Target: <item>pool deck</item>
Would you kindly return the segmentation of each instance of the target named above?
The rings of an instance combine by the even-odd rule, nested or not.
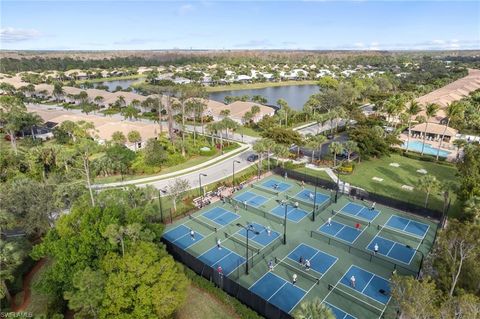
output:
[[[450,154],[446,157],[447,161],[455,161],[457,157],[457,149],[451,142],[447,143],[448,142],[443,142],[441,148],[439,149],[450,152]],[[438,148],[440,143],[437,141],[432,141],[426,140],[425,143],[430,145],[430,146],[434,148]],[[407,142],[408,138],[407,134],[400,134],[400,139],[405,142]],[[419,142],[423,142],[423,139],[419,138],[415,138],[411,137],[409,142],[415,141]],[[414,150],[410,149],[408,151],[415,152]],[[401,147],[399,147],[403,149],[405,148]]]

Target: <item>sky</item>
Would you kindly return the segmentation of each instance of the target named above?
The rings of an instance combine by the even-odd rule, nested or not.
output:
[[[71,0],[57,1],[2,1],[0,3],[0,48],[24,50],[133,50],[178,49],[293,49],[316,50],[408,50],[480,49],[480,1],[358,1],[176,1],[75,1]]]

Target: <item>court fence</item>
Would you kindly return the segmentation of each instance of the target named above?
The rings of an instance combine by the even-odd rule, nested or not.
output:
[[[334,238],[329,236],[327,236],[318,231],[314,230],[310,232],[310,237],[320,240],[330,245],[338,247],[343,249],[351,254],[362,258],[378,265],[381,265],[387,269],[391,269],[393,273],[393,271],[397,271],[401,275],[407,275],[418,276],[418,268],[419,264],[423,258],[423,256],[416,257],[413,259],[411,268],[394,262],[378,254],[374,254],[373,252],[368,252],[363,249],[358,248],[350,245]],[[417,252],[414,256],[418,256]],[[421,258],[420,260],[417,258]]]
[[[235,281],[238,277],[242,267],[238,267],[237,270],[228,277],[224,275],[220,275],[217,271],[181,248],[173,244],[166,240],[162,239],[162,241],[166,246],[168,252],[177,260],[191,269],[197,274],[207,279],[230,295],[236,298],[241,302],[266,318],[277,319],[291,319],[292,317],[287,313],[280,309],[241,285]],[[261,254],[257,254],[258,258],[275,248],[273,247],[267,247],[266,251],[262,251]]]
[[[314,176],[309,174],[280,167],[276,167],[271,170],[276,174],[284,176],[286,172],[288,177],[296,180],[315,185],[324,189],[328,192],[335,192],[332,197],[334,199],[336,194],[341,197],[344,194],[364,200],[366,200],[390,207],[398,210],[405,211],[418,216],[425,217],[429,217],[437,220],[441,220],[443,216],[447,216],[448,209],[444,214],[440,211],[420,206],[410,202],[406,202],[401,200],[389,197],[365,190],[351,185],[348,192],[343,193],[344,189],[338,189],[337,183]]]

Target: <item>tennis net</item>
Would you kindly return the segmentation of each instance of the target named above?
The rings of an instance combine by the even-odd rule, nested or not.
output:
[[[194,215],[189,215],[189,219],[211,230],[216,232],[217,231],[217,227],[210,224],[198,218],[193,216]]]
[[[401,238],[406,239],[415,243],[419,244],[419,245],[423,243],[424,239],[424,238],[409,234],[399,230],[396,230],[392,228],[384,226],[379,225],[378,224],[377,229],[388,232],[389,233],[393,235],[403,237]]]
[[[276,196],[280,193],[279,192],[272,189],[267,188],[256,184],[252,184],[252,188],[254,188],[265,192]]]
[[[340,211],[332,210],[332,215],[340,219],[349,220],[347,221],[353,222],[353,226],[358,223],[359,224],[363,226],[364,228],[369,226],[370,224],[370,222],[360,218],[356,216],[343,213]]]
[[[278,223],[283,224],[283,219],[277,216],[253,206],[252,206],[248,204],[246,206],[246,210],[254,213],[264,218],[269,219]],[[245,204],[241,202],[234,198],[233,199],[232,197],[230,202],[233,207],[237,206],[239,208],[245,209]]]
[[[319,284],[320,278],[321,277],[315,277],[315,276],[311,274],[306,272],[306,271],[283,260],[279,260],[275,257],[275,264],[274,269],[278,266],[284,267],[285,268],[294,272],[290,275],[296,274],[312,282],[312,283]]]
[[[245,240],[240,239],[233,235],[226,232],[224,232],[225,238],[231,240],[236,243],[239,244],[245,248],[247,247]],[[248,247],[248,249],[252,252],[256,254],[258,254],[260,250],[260,248],[255,247],[251,244],[249,244]]]
[[[363,308],[367,309],[372,313],[379,317],[384,313],[385,307],[384,305],[383,308],[382,308],[372,304],[354,295],[349,292],[339,288],[338,285],[336,286],[329,286],[329,290],[332,290],[343,297],[347,297],[349,300],[353,301],[358,304],[360,304]],[[382,303],[378,302],[379,306]]]

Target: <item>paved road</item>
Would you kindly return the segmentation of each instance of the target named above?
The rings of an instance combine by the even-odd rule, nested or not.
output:
[[[232,175],[233,163],[236,159],[241,163],[235,163],[235,172],[238,172],[251,166],[257,164],[246,161],[246,158],[254,152],[250,150],[248,151],[214,165],[194,172],[188,173],[179,177],[175,177],[158,181],[155,181],[144,184],[138,184],[137,186],[151,185],[158,189],[163,189],[171,184],[176,178],[180,178],[188,180],[192,189],[199,188],[199,174],[207,174],[207,176],[202,176],[202,185],[206,185],[223,179]]]
[[[303,135],[311,134],[312,135],[316,135],[329,130],[331,129],[331,125],[329,121],[323,125],[319,124],[315,124],[298,130],[299,133]],[[345,125],[345,120],[340,119],[338,123],[338,127],[341,127]],[[333,127],[335,128],[335,123],[333,123]]]

